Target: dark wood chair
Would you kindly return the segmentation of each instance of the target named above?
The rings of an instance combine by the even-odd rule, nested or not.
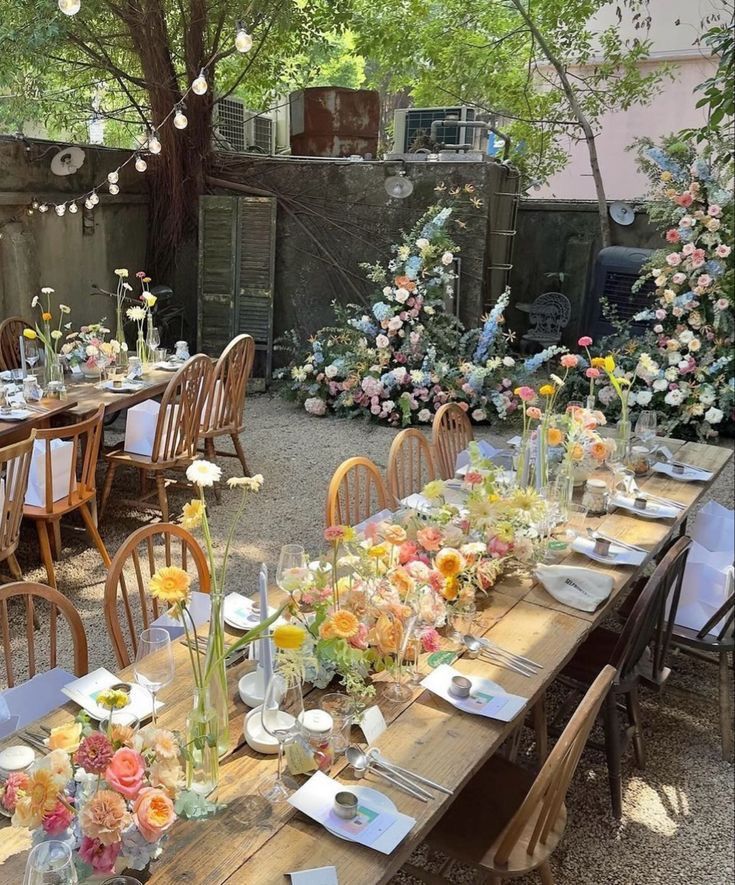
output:
[[[496,754],[471,779],[427,838],[429,845],[451,858],[478,868],[483,875],[481,881],[496,884],[507,878],[512,879],[537,870],[544,885],[554,885],[548,860],[563,836],[567,818],[565,797],[592,727],[616,675],[614,667],[606,665],[596,677],[537,775]],[[409,865],[404,865],[404,871],[424,882],[435,883],[446,880]]]
[[[39,621],[43,630],[43,640],[49,649],[49,670],[58,665],[58,620],[59,612],[66,622],[71,635],[75,675],[82,677],[88,672],[88,652],[86,636],[81,619],[73,604],[57,590],[38,583],[18,582],[0,587],[0,631],[4,653],[5,675],[8,688],[16,684],[15,674],[23,656],[18,655],[19,635],[17,628],[11,631],[16,648],[12,647],[10,622],[12,617],[8,604],[9,600],[20,599],[25,600],[25,635],[27,675],[30,680],[37,672],[34,622]]]
[[[620,634],[603,627],[595,627],[561,672],[560,680],[576,689],[586,690],[604,665],[611,664],[618,673],[604,704],[603,720],[613,813],[618,820],[622,815],[622,794],[621,761],[628,735],[632,737],[635,758],[638,768],[645,767],[645,751],[639,702],[640,666],[650,648],[650,672],[657,676],[664,672],[687,558],[691,542],[688,537],[681,537],[671,546],[640,593]],[[622,699],[625,703],[630,724],[622,736],[618,704]]]
[[[735,651],[735,570],[732,566],[728,571],[725,602],[698,631],[674,624],[671,643],[686,653],[711,663],[717,663],[719,670],[719,714],[722,754],[724,760],[733,763],[733,675],[728,659]]]
[[[21,368],[19,340],[25,330],[33,327],[20,316],[11,316],[0,323],[0,371],[6,371]]]
[[[382,476],[377,466],[370,459],[362,457],[353,457],[343,462],[334,473],[329,485],[326,506],[326,527],[334,525],[357,525],[374,514],[389,507],[392,503],[384,484]]]
[[[17,581],[22,580],[22,573],[15,554],[18,546],[30,465],[36,433],[35,428],[28,439],[0,449],[0,562],[7,562],[12,577]]]
[[[395,499],[399,501],[414,493],[419,492],[429,482],[435,479],[437,475],[430,443],[422,432],[415,428],[407,428],[397,434],[390,448],[387,471],[388,488]]]
[[[454,477],[456,468],[456,459],[458,454],[466,449],[474,438],[474,434],[471,422],[466,412],[457,403],[449,403],[440,407],[434,418],[432,428],[432,443],[434,460],[441,478],[446,480]]]
[[[195,538],[181,526],[169,523],[143,526],[131,534],[117,551],[110,567],[105,585],[104,598],[104,610],[108,631],[120,667],[127,667],[135,658],[139,633],[163,613],[157,599],[151,596],[149,590],[150,579],[161,567],[175,565],[190,573],[192,580],[192,588],[204,593],[210,593],[210,577],[207,559]]]

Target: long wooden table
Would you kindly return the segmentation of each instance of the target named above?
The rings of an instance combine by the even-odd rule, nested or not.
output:
[[[154,865],[153,885],[192,883],[199,885],[269,885],[283,882],[285,872],[335,864],[341,884],[368,885],[387,882],[451,803],[451,797],[440,795],[425,804],[383,782],[375,785],[391,797],[401,811],[417,818],[410,836],[389,856],[338,839],[285,804],[272,811],[258,796],[258,779],[275,771],[275,759],[254,754],[241,737],[245,708],[237,696],[237,681],[248,664],[229,670],[232,752],[223,764],[217,799],[227,804],[226,809],[206,821],[179,821],[170,833],[162,858]],[[455,665],[462,672],[492,678],[510,692],[529,698],[529,708],[543,693],[596,624],[602,620],[642,569],[629,567],[609,569],[573,553],[564,561],[611,573],[616,584],[606,604],[591,615],[560,604],[529,578],[505,578],[491,592],[481,614],[481,631],[509,649],[544,665],[538,675],[528,678],[479,660],[459,659]],[[398,705],[376,698],[390,727],[377,743],[393,761],[419,771],[458,792],[519,724],[519,718],[507,724],[464,714],[429,693],[418,688],[406,704]],[[683,502],[688,508],[675,520],[643,520],[618,511],[602,519],[601,529],[609,535],[632,541],[654,555],[681,529],[689,510],[715,481],[732,454],[726,449],[693,443],[676,443],[678,457],[714,473],[711,483],[680,483],[658,474],[640,483],[647,491]],[[179,677],[161,698],[166,704],[160,715],[161,724],[180,729],[191,704],[188,651],[178,642],[174,645]],[[30,835],[25,831],[5,830],[0,837],[0,882],[20,881]],[[60,724],[77,710],[71,704],[45,718],[45,725]],[[320,691],[306,695],[307,706],[317,706]],[[350,775],[335,770],[346,784],[351,782]]]

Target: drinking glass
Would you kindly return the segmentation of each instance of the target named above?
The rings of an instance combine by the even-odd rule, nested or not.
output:
[[[515,481],[514,454],[511,452],[502,451],[495,454],[492,459],[493,464],[496,469],[494,478],[496,486],[501,494],[507,494],[513,487]]]
[[[155,350],[159,348],[161,342],[159,329],[157,327],[153,327],[150,329],[148,345],[151,349]]]
[[[23,881],[23,885],[76,885],[78,879],[72,856],[71,848],[64,842],[53,840],[40,843],[33,847],[28,858]]]
[[[390,669],[391,681],[384,684],[383,696],[390,701],[404,703],[410,699],[412,690],[407,683],[411,681],[411,674],[404,665],[404,660],[409,642],[412,638],[414,629],[419,616],[415,613],[407,618],[402,631],[400,645],[396,652],[392,668]]]
[[[646,445],[656,437],[657,427],[657,413],[654,411],[642,411],[637,419],[635,427],[635,435]]]
[[[588,509],[582,505],[575,503],[570,503],[567,507],[567,513],[565,523],[563,529],[563,538],[570,546],[576,538],[586,536],[586,522]]]
[[[289,594],[293,592],[295,579],[299,578],[303,583],[303,573],[307,566],[306,552],[303,546],[295,544],[288,544],[282,546],[280,551],[276,574],[276,582],[280,589]]]
[[[32,340],[27,340],[24,347],[25,353],[25,359],[32,372],[33,368],[40,359],[40,351],[36,342]]]
[[[303,711],[303,701],[300,682],[294,676],[275,671],[267,686],[260,714],[263,730],[278,742],[278,754],[277,773],[264,779],[258,787],[261,795],[273,802],[281,801],[293,793],[299,786],[291,776],[283,773],[283,763],[284,747],[296,739],[301,733],[298,717]]]
[[[320,703],[321,709],[330,714],[333,720],[333,747],[336,755],[344,752],[350,743],[350,730],[355,717],[355,700],[348,695],[338,692],[325,694]]]
[[[147,689],[151,695],[153,709],[152,720],[154,727],[157,721],[156,712],[156,695],[161,688],[167,685],[173,680],[175,668],[170,635],[167,630],[161,627],[151,627],[142,631],[140,635],[134,668],[136,679],[139,684]]]
[[[452,633],[451,638],[459,642],[463,647],[463,637],[468,634],[472,635],[474,623],[477,616],[477,612],[475,604],[471,602],[457,603],[450,614],[450,622],[452,629]]]

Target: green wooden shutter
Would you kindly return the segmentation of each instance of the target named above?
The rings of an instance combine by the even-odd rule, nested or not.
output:
[[[201,196],[199,210],[199,248],[198,349],[210,355],[218,355],[234,335],[235,284],[237,241],[237,198],[210,196]]]

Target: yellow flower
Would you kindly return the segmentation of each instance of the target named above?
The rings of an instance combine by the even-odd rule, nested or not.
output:
[[[82,725],[77,722],[72,722],[65,725],[59,726],[52,728],[46,743],[50,750],[62,749],[71,754],[76,751],[81,741]]]
[[[205,511],[205,507],[204,502],[199,499],[194,499],[184,505],[182,515],[182,524],[185,529],[192,529],[197,527],[201,524]]]
[[[23,337],[29,340],[34,340],[37,338],[37,334],[35,330],[29,328],[23,329]]]
[[[128,705],[130,701],[128,692],[117,689],[105,689],[97,695],[96,702],[101,706],[109,710],[116,710],[121,709]]]
[[[26,827],[34,829],[40,826],[44,816],[49,813],[56,807],[59,790],[57,782],[52,772],[42,767],[38,767],[30,777],[28,786],[23,790],[23,794],[17,801],[15,813],[12,821],[14,826]]]
[[[570,456],[572,460],[578,462],[584,460],[584,448],[579,444],[575,444],[572,448],[570,452]]]
[[[397,591],[401,597],[405,597],[415,586],[415,582],[408,572],[403,568],[398,568],[388,577],[391,584]]]
[[[615,371],[616,366],[615,361],[612,355],[607,355],[609,356],[604,357],[604,363],[603,363],[605,371],[609,374]]]
[[[435,560],[435,567],[445,578],[454,577],[460,573],[465,565],[464,557],[456,550],[452,548],[444,548],[437,553]]]
[[[447,577],[441,590],[442,596],[448,601],[454,601],[458,595],[458,582],[456,577]]]
[[[593,357],[591,361],[592,366],[596,368],[605,368],[605,359],[601,357]]]
[[[540,515],[543,510],[544,504],[543,499],[531,488],[517,490],[510,499],[509,503],[512,509],[519,510],[531,516]]]
[[[442,480],[435,480],[430,482],[423,488],[422,493],[427,499],[435,499],[441,497],[444,492],[444,484]]]
[[[388,554],[388,547],[384,544],[376,544],[369,548],[367,552],[369,556],[377,559],[381,559],[385,558]]]
[[[181,605],[188,600],[191,580],[187,572],[176,566],[167,566],[159,569],[152,577],[150,583],[150,591],[154,597],[173,606]]]
[[[356,616],[352,612],[345,610],[337,610],[328,619],[325,625],[326,631],[332,636],[344,639],[348,639],[354,636],[359,630],[359,622]]]
[[[559,446],[563,442],[564,436],[563,432],[557,428],[549,428],[547,436],[548,444],[553,447],[554,446]]]
[[[302,645],[306,637],[306,631],[302,626],[295,624],[279,624],[273,631],[272,638],[277,649],[284,650],[290,650],[299,649]]]
[[[664,170],[663,172],[662,170],[660,177],[661,181],[667,182],[672,180],[672,174],[670,171]]]
[[[554,394],[555,390],[554,386],[549,384],[544,384],[539,389],[539,393],[541,396],[548,397],[552,396]]]
[[[378,618],[369,633],[368,638],[369,643],[375,646],[381,654],[390,654],[397,653],[401,646],[403,635],[403,626],[399,619],[383,613]]]
[[[508,523],[501,522],[493,529],[496,537],[505,542],[508,543],[512,541],[514,537],[514,531],[512,525]]]
[[[51,321],[52,319],[52,315],[49,311],[44,311],[41,316],[44,321]]]

